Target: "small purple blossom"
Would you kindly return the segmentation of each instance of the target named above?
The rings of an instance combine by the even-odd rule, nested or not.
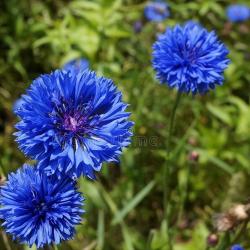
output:
[[[244,250],[244,249],[241,245],[237,244],[235,246],[234,244],[231,248],[231,250]]]
[[[147,19],[147,20],[156,22],[160,22],[164,20],[168,17],[169,17],[169,12],[168,5],[167,3],[160,0],[156,0],[158,1],[152,1],[148,3],[145,7],[144,12],[144,14]]]
[[[250,17],[250,8],[245,5],[239,4],[233,4],[228,7],[226,12],[228,17],[229,21],[234,22],[242,22],[248,20]]]
[[[142,22],[138,20],[139,21],[137,21],[133,24],[134,32],[136,33],[140,33],[143,27],[143,23]]]

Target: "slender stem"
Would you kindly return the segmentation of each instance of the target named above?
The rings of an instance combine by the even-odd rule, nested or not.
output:
[[[5,247],[7,250],[11,250],[11,247],[9,243],[8,238],[5,232],[4,231],[0,232],[2,233],[2,236]]]
[[[45,245],[43,249],[44,250],[52,250],[52,247],[49,245]]]
[[[169,250],[173,249],[170,232],[169,219],[169,209],[170,193],[170,188],[169,184],[171,175],[171,167],[169,162],[170,162],[169,158],[170,154],[171,138],[172,138],[174,123],[176,112],[181,98],[181,94],[182,93],[178,92],[173,108],[172,113],[170,119],[168,134],[166,145],[166,163],[164,167],[163,184],[164,191],[163,196],[164,216],[166,223],[167,227],[167,231],[168,241]]]
[[[247,226],[249,221],[245,221],[241,227],[238,232],[233,238],[234,239],[230,239],[230,237],[229,232],[226,232],[222,240],[221,241],[220,245],[218,246],[217,250],[222,250],[226,249],[226,246],[227,248],[229,244],[233,243],[237,243],[237,242],[241,236],[245,233],[246,233]]]
[[[227,249],[228,246],[230,242],[230,236],[229,232],[226,232],[224,235],[224,236],[221,241],[217,249],[218,250],[223,250]]]
[[[153,234],[152,231],[150,231],[148,237],[146,245],[146,250],[151,250],[151,243],[153,238]]]
[[[188,196],[188,191],[190,175],[191,167],[191,163],[189,163],[186,168],[186,178],[185,183],[184,190],[182,190],[183,195],[182,198],[180,206],[178,215],[177,224],[179,224],[183,216],[184,207],[186,203]]]
[[[1,174],[5,177],[6,177],[8,173],[5,168],[4,164],[2,164],[2,160],[0,158],[0,162]]]
[[[58,248],[56,244],[52,244],[54,245],[48,245],[44,246],[43,250],[58,250]]]
[[[207,243],[206,248],[205,250],[209,250],[210,248],[210,247]]]
[[[246,234],[247,226],[249,221],[245,221],[241,227],[238,232],[232,240],[232,243],[237,243],[237,241],[238,241],[241,236],[242,238],[242,234],[243,236],[245,232]]]
[[[56,244],[54,244],[53,247],[54,250],[58,250],[58,248]]]

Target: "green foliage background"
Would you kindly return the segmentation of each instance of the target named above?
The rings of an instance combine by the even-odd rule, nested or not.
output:
[[[146,1],[126,0],[71,0],[1,0],[0,5],[0,166],[3,176],[21,166],[26,160],[17,147],[13,135],[16,119],[12,113],[12,105],[36,77],[60,67],[69,60],[80,57],[88,58],[92,68],[100,75],[112,78],[124,95],[124,100],[129,103],[133,121],[135,122],[133,146],[125,150],[119,166],[105,164],[95,183],[83,178],[79,180],[79,185],[86,198],[84,222],[77,229],[77,233],[74,239],[59,246],[61,250],[95,249],[116,250],[166,250],[166,239],[164,232],[162,198],[163,194],[162,177],[165,158],[165,145],[171,110],[177,92],[157,83],[151,64],[151,47],[158,33],[162,32],[166,27],[192,19],[198,21],[210,30],[214,29],[230,50],[230,58],[232,62],[225,74],[225,84],[204,96],[184,96],[178,109],[172,146],[171,163],[175,171],[170,184],[173,196],[170,206],[173,232],[175,236],[174,250],[206,250],[206,236],[213,231],[213,215],[238,202],[245,203],[250,193],[250,70],[250,21],[239,24],[231,24],[226,21],[225,8],[233,1],[225,0],[180,0],[168,1],[171,9],[171,17],[160,24],[146,22],[142,14]],[[21,249],[29,249],[12,242],[2,231],[0,250]],[[245,230],[238,240],[246,249],[250,249],[249,231]],[[139,33],[134,32],[133,25],[136,20],[142,20],[144,29]],[[199,160],[195,163],[188,160],[188,154],[194,150],[200,154]],[[250,6],[249,0],[239,1]],[[140,138],[146,138],[146,144],[140,142]]]

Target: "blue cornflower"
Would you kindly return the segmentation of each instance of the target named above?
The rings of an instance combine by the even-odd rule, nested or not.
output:
[[[88,60],[87,60],[83,58],[79,59],[70,60],[69,62],[68,62],[63,66],[63,70],[67,71],[71,71],[73,73],[78,73],[79,71],[83,71],[89,69],[89,64]]]
[[[244,248],[240,245],[236,244],[238,245],[233,245],[231,249],[232,250],[244,250]]]
[[[232,22],[240,22],[245,21],[250,18],[250,11],[249,7],[245,6],[246,5],[237,4],[233,4],[228,7],[226,12],[227,14],[228,19]]]
[[[169,13],[168,4],[160,0],[156,0],[158,1],[153,1],[148,3],[145,7],[144,12],[145,17],[150,21],[160,22],[169,17]]]
[[[164,34],[160,35],[158,39],[153,46],[153,66],[157,73],[157,77],[161,83],[166,83],[172,88],[176,88],[181,92],[204,93],[210,89],[214,89],[216,84],[222,85],[223,81],[223,73],[229,62],[227,56],[229,52],[226,48],[224,44],[219,41],[214,31],[209,32],[199,24],[192,22],[188,22],[183,26],[177,25],[172,28],[168,28]]]
[[[0,216],[3,221],[2,226],[5,228],[6,232],[11,234],[13,238],[31,246],[35,244],[38,248],[51,243],[59,244],[61,241],[71,239],[75,232],[74,226],[81,222],[81,214],[84,212],[81,208],[83,204],[83,199],[76,188],[76,184],[72,179],[65,177],[60,180],[54,177],[49,177],[37,171],[37,169],[29,165],[25,165],[15,173],[9,174],[8,179],[5,185],[1,187],[0,194],[0,202],[1,206],[0,211]]]
[[[20,109],[14,111],[22,120],[15,126],[19,131],[15,133],[20,148],[25,154],[33,159],[38,160],[38,168],[44,171],[49,175],[55,174],[60,178],[60,174],[66,174],[74,178],[78,177],[82,174],[92,179],[94,178],[94,171],[99,171],[103,162],[117,161],[122,149],[130,144],[132,122],[128,121],[130,114],[125,111],[127,106],[122,100],[122,95],[115,86],[112,80],[101,77],[97,77],[95,73],[90,71],[80,71],[77,75],[63,70],[58,70],[50,74],[42,75],[33,82],[26,95],[22,96],[23,103]]]

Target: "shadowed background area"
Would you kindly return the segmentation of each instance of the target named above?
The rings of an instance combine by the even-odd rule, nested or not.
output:
[[[18,149],[13,134],[15,130],[14,126],[18,119],[12,112],[13,106],[33,80],[41,74],[48,73],[75,59],[84,58],[86,64],[99,75],[112,78],[123,95],[124,101],[130,104],[131,119],[135,122],[134,135],[131,146],[124,151],[119,164],[106,164],[97,175],[97,181],[91,181],[84,178],[79,178],[79,186],[86,199],[84,208],[86,212],[73,240],[66,242],[57,247],[61,250],[121,250],[166,250],[166,236],[164,232],[162,197],[163,193],[162,179],[166,148],[167,131],[176,92],[157,81],[151,63],[152,45],[160,33],[164,32],[166,27],[192,20],[198,22],[210,31],[214,30],[230,51],[229,56],[231,63],[226,71],[224,84],[205,95],[184,95],[177,111],[173,139],[171,145],[171,161],[174,171],[170,184],[172,196],[170,205],[171,225],[174,235],[174,250],[205,250],[207,246],[207,238],[214,230],[214,217],[237,203],[247,204],[250,193],[250,29],[250,20],[235,20],[227,16],[227,7],[236,1],[197,0],[191,1],[179,0],[167,1],[168,7],[163,19],[157,16],[157,21],[152,21],[144,11],[147,1],[125,0],[74,0],[70,1],[56,0],[1,0],[0,5],[0,170],[2,182],[8,173],[17,169],[27,160]],[[29,248],[16,243],[1,230],[0,243],[0,250],[20,250]],[[246,249],[250,248],[249,239],[250,235],[247,226],[234,243],[242,243]],[[236,2],[250,6],[249,2],[245,0]]]

